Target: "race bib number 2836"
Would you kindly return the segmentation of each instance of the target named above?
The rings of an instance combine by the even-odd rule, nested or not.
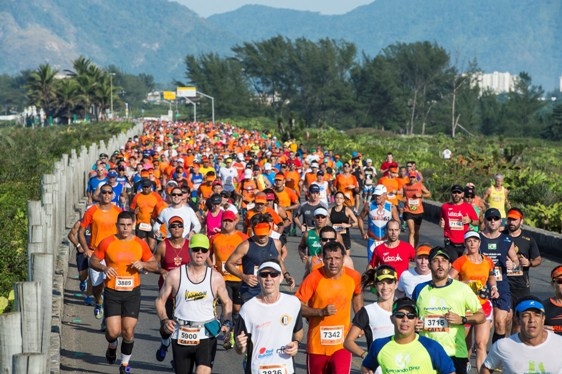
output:
[[[287,371],[285,365],[281,364],[271,364],[269,365],[260,365],[258,369],[258,373],[261,374],[287,374]]]

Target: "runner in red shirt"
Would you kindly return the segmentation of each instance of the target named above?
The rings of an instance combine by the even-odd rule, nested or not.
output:
[[[463,200],[464,189],[460,185],[456,184],[451,187],[452,200],[443,204],[441,210],[440,226],[444,229],[445,248],[449,255],[451,263],[463,254],[465,249],[464,242],[464,235],[469,229],[469,225],[479,225],[479,218],[474,209],[471,205]]]
[[[415,259],[416,251],[409,243],[399,240],[400,230],[400,222],[396,220],[390,220],[387,225],[387,231],[388,239],[383,243],[375,247],[372,257],[367,269],[375,268],[382,264],[391,266],[396,270],[398,280],[401,274],[409,268],[409,263]]]

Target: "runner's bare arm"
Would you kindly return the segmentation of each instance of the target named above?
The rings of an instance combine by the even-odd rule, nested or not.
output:
[[[174,320],[169,320],[166,311],[165,305],[168,298],[170,294],[175,293],[179,285],[180,277],[180,267],[172,270],[169,272],[159,293],[155,301],[155,305],[157,314],[161,322],[161,326],[168,332],[172,332],[174,330],[175,324]]]

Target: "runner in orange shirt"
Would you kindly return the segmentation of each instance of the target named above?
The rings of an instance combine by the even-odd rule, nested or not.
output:
[[[402,191],[404,207],[402,216],[408,227],[409,233],[409,242],[413,247],[417,247],[419,240],[420,228],[424,211],[422,198],[430,198],[431,194],[427,188],[420,182],[418,182],[415,172],[409,172],[409,183],[402,185]]]
[[[356,314],[363,305],[363,298],[361,290],[361,275],[356,271],[343,266],[346,253],[345,247],[337,241],[330,241],[322,247],[324,266],[310,273],[303,281],[296,294],[302,303],[302,316],[309,319],[309,329],[307,335],[307,374],[330,374],[349,373],[351,370],[352,354],[343,347],[344,340],[350,328],[351,320],[351,307]]]
[[[106,184],[100,187],[100,202],[96,205],[91,206],[84,214],[80,226],[78,233],[79,242],[84,250],[84,256],[90,258],[97,247],[103,239],[116,233],[117,231],[115,224],[121,209],[114,205],[112,202],[114,192],[111,186]],[[104,314],[102,303],[103,279],[103,275],[90,267],[89,272],[89,282],[95,301],[94,316],[98,319],[102,319]],[[91,236],[89,242],[86,240],[85,231],[90,227]]]
[[[300,196],[301,189],[303,182],[299,173],[296,168],[296,164],[292,159],[287,162],[288,169],[285,173],[285,186],[292,189],[296,192],[297,196]]]
[[[297,209],[299,205],[299,197],[295,191],[285,186],[285,178],[282,172],[275,175],[274,184],[274,191],[278,199],[278,205],[283,208],[284,208],[290,220],[292,220],[293,215],[293,211]],[[289,235],[296,236],[296,229],[292,229],[294,230],[289,232]],[[286,231],[289,231],[287,226]]]
[[[91,257],[90,266],[96,270],[104,273],[106,277],[105,283],[106,287],[104,293],[104,305],[107,329],[105,335],[108,345],[106,356],[108,363],[113,364],[116,360],[116,353],[118,342],[118,337],[122,335],[120,373],[129,373],[131,368],[128,367],[134,344],[134,331],[139,317],[141,296],[140,289],[140,278],[139,271],[147,271],[154,272],[158,271],[158,265],[146,242],[134,236],[135,218],[131,211],[120,212],[117,218],[117,234],[106,238],[101,241]],[[106,265],[102,264],[101,260],[105,260]]]
[[[240,295],[240,291],[241,279],[228,272],[225,266],[227,260],[239,244],[248,239],[248,235],[236,229],[236,225],[238,221],[235,213],[227,209],[223,214],[222,221],[221,232],[213,236],[210,243],[211,253],[208,261],[209,265],[214,267],[222,275],[225,280],[228,294],[233,303],[233,313],[232,315],[234,324],[236,323],[242,303],[242,299]],[[224,345],[225,349],[229,349],[233,347],[234,343],[234,336],[231,330],[230,338],[224,340]],[[241,265],[237,268],[242,271]]]
[[[387,200],[391,202],[394,206],[398,206],[398,195],[400,188],[400,184],[397,178],[398,174],[398,167],[390,167],[386,175],[379,179],[378,184],[381,184],[385,186],[387,191]]]
[[[153,223],[151,220],[155,207],[163,201],[162,197],[156,192],[151,189],[152,185],[151,181],[147,179],[141,181],[141,192],[137,193],[133,198],[130,205],[130,209],[136,213],[136,235],[140,238],[146,240],[153,251],[155,242],[155,241],[150,242],[148,238],[155,237],[152,233],[152,227]]]
[[[345,200],[344,205],[353,209],[354,209],[354,213],[358,214],[355,208],[355,197],[360,191],[359,184],[355,176],[351,174],[351,166],[349,162],[344,162],[342,172],[336,176],[335,180],[334,185],[335,190],[342,192],[345,196]]]

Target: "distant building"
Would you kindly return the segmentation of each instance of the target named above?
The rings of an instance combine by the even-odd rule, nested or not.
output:
[[[148,92],[146,102],[156,104],[160,104],[162,101],[162,93],[163,92],[159,91]]]
[[[508,72],[495,72],[491,73],[483,73],[477,75],[477,83],[480,87],[481,93],[487,90],[489,90],[497,94],[509,92],[514,90],[515,81],[517,78],[517,76],[513,76]],[[562,77],[561,82],[562,84]]]

